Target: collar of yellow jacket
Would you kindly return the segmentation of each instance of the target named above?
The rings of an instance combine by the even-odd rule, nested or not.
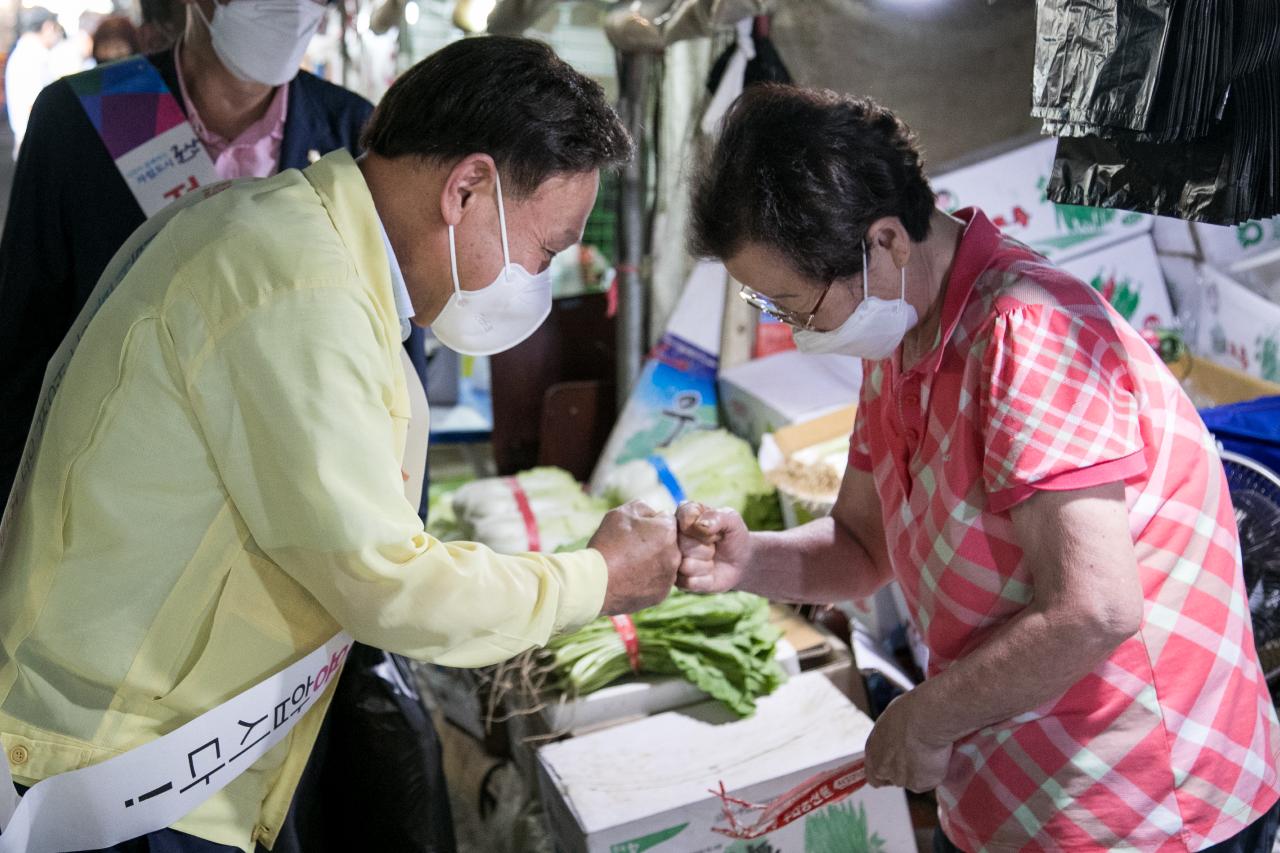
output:
[[[388,329],[399,330],[399,319],[395,304],[389,261],[380,231],[380,220],[371,194],[357,163],[348,151],[342,148],[325,156],[302,171],[320,198],[336,230],[353,257],[358,276],[370,288],[382,320]]]

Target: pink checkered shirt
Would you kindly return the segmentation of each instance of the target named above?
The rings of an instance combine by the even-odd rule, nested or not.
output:
[[[932,353],[905,375],[895,359],[867,363],[850,464],[874,474],[896,578],[930,654],[930,675],[942,672],[1027,606],[1035,591],[1008,512],[1037,489],[1074,489],[1123,480],[1145,598],[1141,631],[1057,700],[959,741],[939,797],[942,826],[952,841],[968,851],[1197,851],[1240,833],[1280,797],[1276,767],[1280,730],[1255,652],[1232,507],[1213,440],[1179,385],[1147,344],[1096,292],[998,231],[980,211],[958,213],[968,224],[947,284],[940,341]]]

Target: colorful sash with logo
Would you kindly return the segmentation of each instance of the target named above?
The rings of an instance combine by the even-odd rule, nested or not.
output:
[[[217,181],[214,164],[174,96],[153,64],[142,56],[104,65],[72,77],[68,81],[145,216],[149,218],[186,193]]]

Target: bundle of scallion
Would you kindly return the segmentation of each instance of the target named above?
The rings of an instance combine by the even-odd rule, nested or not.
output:
[[[634,629],[634,646],[629,650],[625,637],[632,628],[618,625],[608,617],[599,618],[576,633],[553,639],[543,652],[544,661],[555,670],[561,690],[572,696],[595,691],[633,672],[681,676],[743,717],[754,714],[756,698],[772,693],[786,678],[776,659],[776,644],[782,633],[770,623],[767,600],[741,591],[703,597],[675,590],[666,601],[630,616]]]

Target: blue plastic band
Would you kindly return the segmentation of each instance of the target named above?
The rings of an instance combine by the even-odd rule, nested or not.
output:
[[[687,500],[685,493],[679,482],[662,457],[655,454],[647,457],[647,461],[654,469],[660,482],[678,506]]]

